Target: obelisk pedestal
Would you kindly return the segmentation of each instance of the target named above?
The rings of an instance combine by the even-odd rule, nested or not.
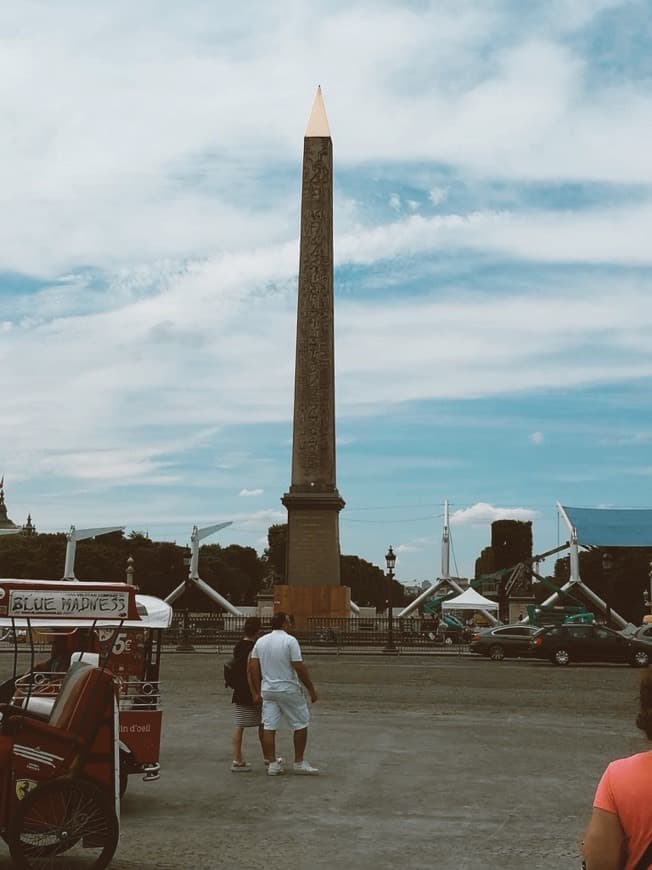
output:
[[[275,587],[275,609],[293,613],[298,627],[310,616],[350,616],[350,590],[340,585],[339,513],[345,504],[336,487],[335,436],[334,344],[332,160],[332,142],[320,88],[316,95],[304,140],[295,378],[294,413],[291,487],[281,500],[288,510],[287,585]]]

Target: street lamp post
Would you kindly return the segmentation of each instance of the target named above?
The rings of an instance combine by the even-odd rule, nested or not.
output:
[[[386,653],[396,653],[397,649],[394,643],[393,632],[392,586],[394,578],[394,570],[396,562],[396,557],[391,546],[391,544],[385,557],[387,569],[386,577],[387,579],[387,606],[388,622],[387,641],[383,651]]]

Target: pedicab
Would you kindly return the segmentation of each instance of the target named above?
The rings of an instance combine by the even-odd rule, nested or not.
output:
[[[134,628],[143,631],[134,589],[126,584],[79,583],[4,579],[0,583],[0,629],[10,627],[14,641],[12,701],[0,705],[0,833],[7,842],[15,866],[29,870],[108,867],[119,839],[120,797],[119,700],[126,695],[122,679],[108,667],[118,647],[119,635]],[[48,670],[49,662],[36,664],[34,643],[41,633],[57,635],[57,656],[62,656],[61,638],[84,642],[65,672]],[[25,630],[29,644],[29,671],[21,677],[15,677],[19,669],[18,632]],[[157,654],[150,651],[147,663],[157,662]],[[151,693],[143,696],[152,705]],[[128,666],[122,674],[131,676]],[[145,659],[145,646],[140,657]]]
[[[154,781],[160,778],[160,746],[162,715],[159,682],[162,633],[171,623],[172,610],[166,603],[152,596],[136,594],[133,586],[121,583],[99,583],[67,581],[0,580],[0,629],[9,629],[14,639],[24,630],[29,644],[29,663],[20,670],[17,665],[17,643],[14,647],[14,676],[0,687],[0,701],[9,700],[12,707],[24,710],[30,717],[47,719],[56,705],[58,696],[70,666],[80,662],[109,671],[115,686],[118,715],[117,735],[119,751],[118,763],[119,795],[125,794],[128,775],[141,774],[145,781]],[[48,646],[49,656],[45,661],[36,661],[35,646],[39,642]]]

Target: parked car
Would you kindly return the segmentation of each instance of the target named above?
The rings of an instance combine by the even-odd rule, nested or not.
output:
[[[473,634],[470,644],[470,651],[481,655],[485,655],[495,661],[501,661],[507,656],[529,656],[530,642],[535,634],[539,631],[539,627],[526,624],[519,623],[512,625],[498,625]]]
[[[602,625],[577,625],[544,626],[535,634],[530,643],[530,654],[536,658],[549,659],[558,666],[566,666],[570,661],[605,662],[624,662],[636,667],[647,667],[652,659],[652,639],[648,640],[625,635]]]
[[[629,629],[623,629],[621,633],[628,638],[633,638],[641,640],[646,640],[652,643],[652,624],[644,624],[637,627],[633,630]]]

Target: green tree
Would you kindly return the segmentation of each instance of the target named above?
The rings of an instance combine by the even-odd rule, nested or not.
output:
[[[387,596],[387,579],[385,573],[377,566],[357,556],[343,555],[340,561],[341,584],[350,587],[352,600],[362,606],[374,606],[379,610],[384,609]],[[392,601],[393,607],[403,606],[408,602],[403,585],[394,579],[392,587]]]
[[[128,557],[134,557],[134,582],[143,593],[165,598],[186,579],[188,570],[184,562],[186,549],[170,542],[153,541],[141,532],[133,531],[126,536],[121,532],[81,541],[77,545],[75,574],[81,580],[125,582]],[[284,581],[287,543],[287,524],[279,524],[269,527],[268,546],[261,558],[253,547],[212,544],[201,547],[199,554],[199,572],[202,579],[234,605],[254,605],[265,575],[272,570],[279,581]],[[63,573],[66,545],[66,534],[40,534],[28,535],[0,536],[0,576],[22,578],[61,579]],[[356,556],[341,556],[341,583],[350,587],[353,600],[360,604],[383,608],[386,597],[386,577],[380,568]],[[180,598],[177,606],[200,610],[220,609],[198,589],[191,589]],[[397,607],[407,603],[402,585],[394,580],[393,603]]]
[[[264,552],[263,558],[267,568],[267,573],[273,573],[277,582],[283,583],[287,583],[286,572],[286,563],[287,541],[288,528],[287,524],[276,524],[269,527],[268,532],[268,545]]]
[[[60,579],[63,575],[66,544],[66,536],[62,534],[45,534],[30,536],[19,534],[0,537],[0,576],[21,579],[32,578],[50,580]]]

